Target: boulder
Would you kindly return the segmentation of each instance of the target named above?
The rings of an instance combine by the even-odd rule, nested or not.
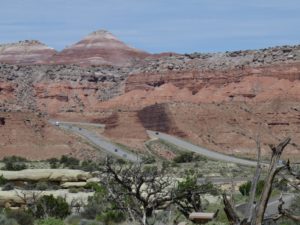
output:
[[[100,181],[100,179],[96,177],[94,177],[89,179],[88,178],[87,183],[99,183]]]
[[[62,183],[60,186],[64,188],[77,187],[85,187],[87,183],[88,182],[64,182],[66,183]]]

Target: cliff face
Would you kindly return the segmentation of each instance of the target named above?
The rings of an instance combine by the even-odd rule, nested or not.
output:
[[[145,151],[143,142],[147,140],[146,129],[158,130],[179,136],[206,147],[227,153],[253,156],[255,152],[255,140],[257,133],[261,131],[263,150],[267,154],[269,143],[274,143],[286,136],[291,136],[293,141],[287,150],[287,155],[299,156],[300,148],[300,46],[284,46],[258,50],[203,54],[198,53],[182,55],[171,53],[151,55],[126,46],[109,33],[101,31],[91,34],[78,43],[51,57],[41,61],[40,65],[20,65],[19,61],[12,58],[11,65],[0,63],[0,110],[3,114],[0,119],[1,128],[11,141],[0,147],[0,157],[6,152],[21,153],[21,145],[13,138],[17,129],[25,131],[22,122],[14,123],[8,122],[8,115],[18,115],[18,120],[22,121],[24,115],[40,112],[43,118],[32,117],[32,121],[45,121],[49,118],[56,118],[68,121],[86,121],[106,123],[104,134],[113,140],[130,146],[141,151]],[[27,126],[25,142],[37,149],[43,143],[50,143],[41,137],[38,142],[29,142],[34,136],[33,127]],[[62,152],[71,153],[70,147],[66,147]],[[31,155],[38,157],[37,151]]]
[[[61,112],[89,112],[95,110],[98,102],[106,100],[121,94],[125,77],[125,71],[114,69],[110,67],[83,67],[67,65],[40,65],[30,66],[10,65],[0,64],[0,95],[3,100],[0,104],[4,110],[23,110],[36,111],[40,110],[51,115]]]
[[[300,77],[299,73],[300,67],[300,46],[284,46],[279,47],[257,50],[220,53],[201,54],[196,53],[192,54],[163,56],[158,58],[149,57],[136,67],[134,69],[132,74],[128,79],[126,83],[126,91],[138,89],[151,89],[170,82],[176,86],[181,88],[185,87],[191,90],[195,93],[202,88],[206,86],[222,86],[234,82],[238,82],[246,76],[267,76],[276,77],[280,79],[298,80]]]

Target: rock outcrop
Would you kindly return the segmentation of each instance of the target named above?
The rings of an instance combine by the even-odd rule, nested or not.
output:
[[[90,173],[79,170],[63,169],[24,169],[26,170],[16,171],[0,171],[0,176],[9,181],[45,181],[52,182],[50,181],[63,182],[73,182],[86,181],[93,177]]]

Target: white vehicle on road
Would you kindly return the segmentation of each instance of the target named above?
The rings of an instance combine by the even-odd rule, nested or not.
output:
[[[60,122],[56,121],[55,124],[57,126],[61,125],[60,124]]]

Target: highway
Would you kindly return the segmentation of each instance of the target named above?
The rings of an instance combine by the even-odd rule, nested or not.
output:
[[[279,197],[277,197],[269,200],[267,208],[264,215],[266,218],[276,214],[278,214]],[[243,214],[245,217],[249,217],[248,204],[243,203],[245,204],[243,204],[236,206],[236,210]],[[285,201],[284,208],[289,208],[291,205],[294,195],[292,194],[285,194],[282,196],[284,203]]]
[[[74,122],[57,121],[53,120],[48,121],[53,125],[57,125],[62,128],[69,131],[77,134],[85,138],[92,143],[97,146],[103,149],[109,153],[130,161],[137,162],[141,160],[137,155],[130,153],[106,140],[102,137],[94,133],[83,128],[77,126],[89,126],[102,128],[106,125],[94,123]],[[181,148],[198,153],[212,159],[249,166],[256,166],[257,162],[253,161],[239,158],[223,154],[201,147],[197,146],[173,136],[159,132],[151,131],[147,131],[149,137],[163,140],[173,144]]]
[[[121,158],[134,162],[138,162],[141,160],[136,154],[130,153],[106,140],[102,137],[92,132],[77,126],[90,126],[103,128],[105,126],[101,124],[91,123],[67,122],[48,120],[51,124],[79,135],[85,138],[92,143],[97,146],[109,153]],[[212,159],[249,166],[257,166],[255,161],[248,160],[226,155],[219,153],[197,146],[185,141],[167,134],[147,130],[148,136],[154,139],[160,139],[166,141],[179,147],[193,152],[198,153]],[[267,217],[278,213],[278,206],[279,202],[278,198],[269,201],[266,211],[265,217]],[[221,178],[218,177],[214,178],[210,178],[209,181],[215,184],[229,183],[233,180],[230,178]],[[285,203],[284,207],[288,208],[291,204],[294,197],[292,194],[287,194],[282,197]],[[247,204],[242,204],[238,206],[235,208],[247,217]],[[248,178],[234,178],[233,181],[234,182],[248,181]],[[207,178],[199,178],[197,183],[202,184],[207,182]]]
[[[268,204],[265,214],[265,217],[267,217],[278,213],[279,198],[278,198],[271,200]],[[285,204],[282,206],[285,208],[289,208],[291,205],[293,198],[294,200],[294,195],[291,194],[287,194],[282,197]]]
[[[71,122],[65,122],[59,121],[49,120],[50,123],[58,127],[74,133],[79,135],[83,137],[93,144],[99,147],[107,152],[120,158],[134,162],[139,162],[140,158],[135,154],[131,153],[108,141],[104,138],[86,129],[78,127],[76,126],[86,126],[103,127],[103,125],[101,124],[80,123],[78,122],[75,123]]]
[[[201,147],[192,144],[179,138],[166,134],[159,132],[147,130],[148,136],[154,139],[160,139],[175,145],[179,147],[205,156],[212,159],[233,163],[235,163],[248,166],[256,166],[258,162],[245,159],[238,158],[236,157],[230,156],[220,153]]]
[[[63,121],[65,122],[58,122],[65,125],[72,125],[77,126],[75,125],[82,126],[87,126],[92,127],[103,128],[106,126],[103,124],[94,123],[78,122],[67,122]],[[55,124],[56,121],[52,120],[50,120],[51,125],[52,124]]]
[[[232,178],[226,177],[207,177],[205,178],[199,178],[197,179],[197,183],[201,185],[201,184],[205,184],[209,182],[213,184],[219,185],[226,184],[236,183],[243,182],[252,181],[253,178],[249,177],[236,177]]]

